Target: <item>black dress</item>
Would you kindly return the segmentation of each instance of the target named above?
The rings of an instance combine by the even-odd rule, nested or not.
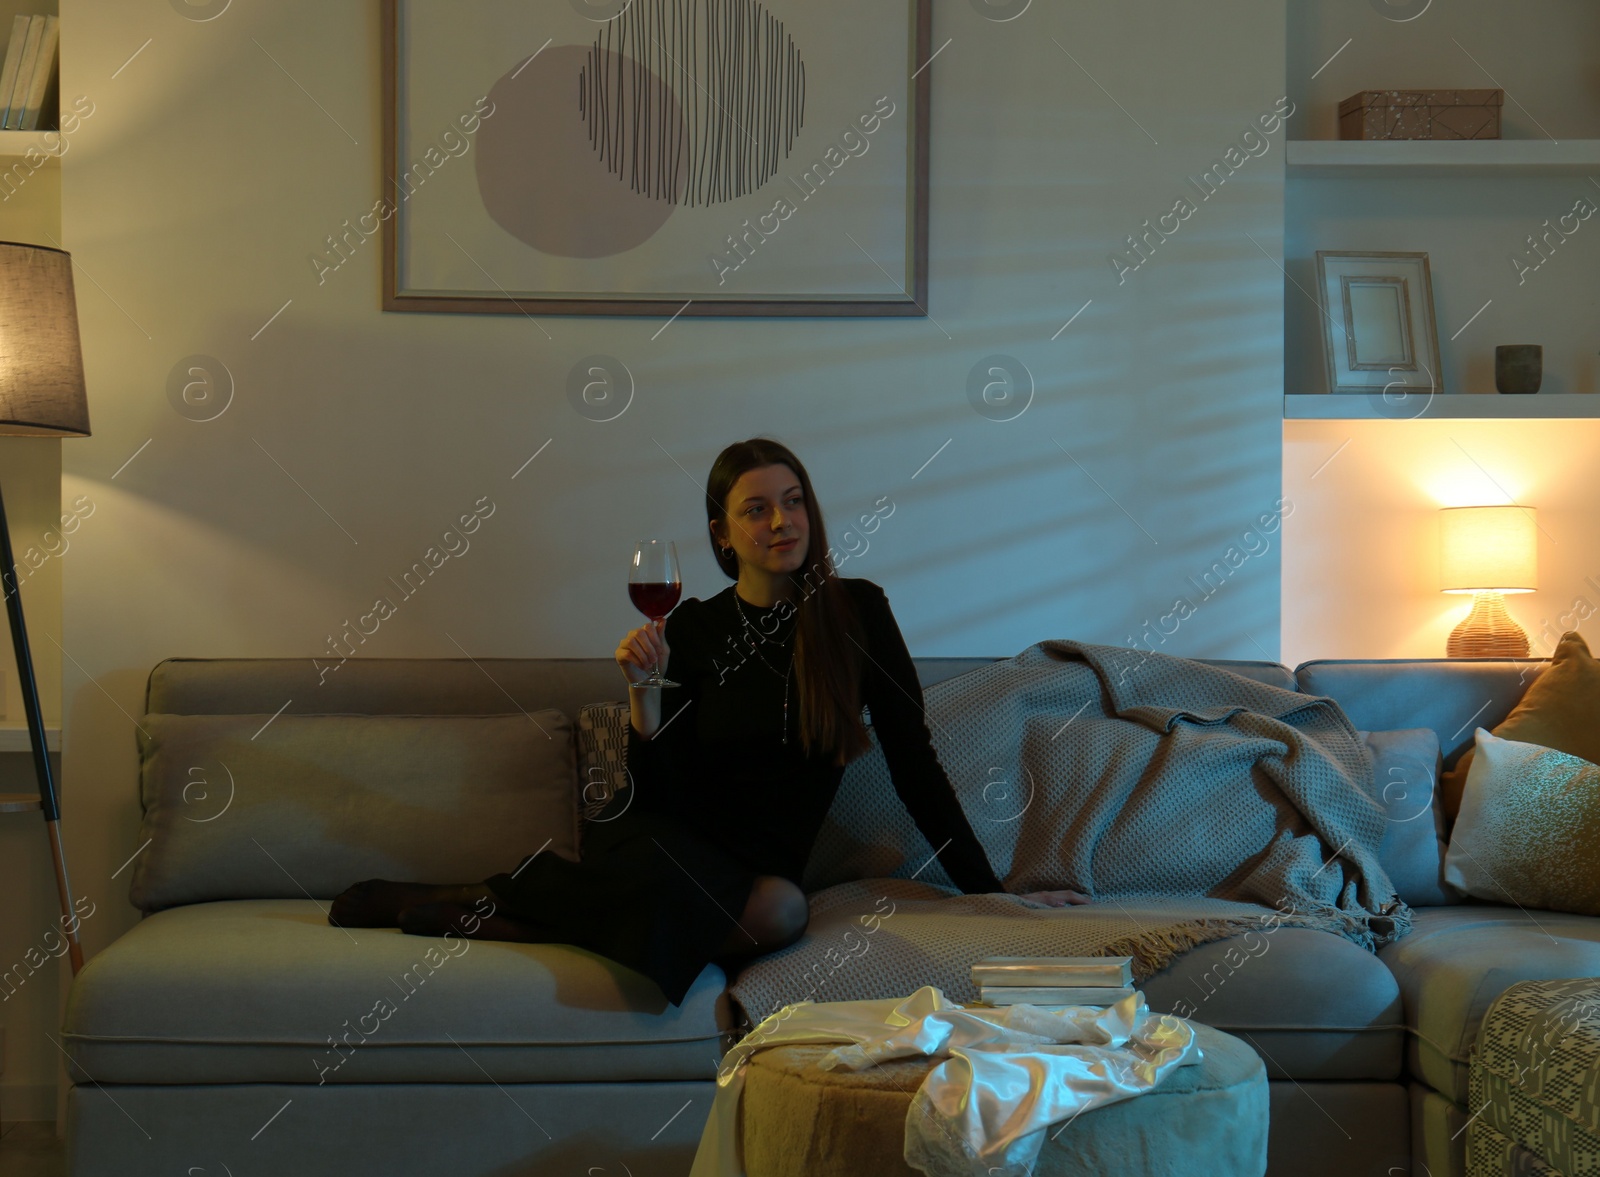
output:
[[[633,797],[622,794],[606,815],[585,825],[580,863],[542,854],[524,860],[516,872],[486,879],[505,913],[534,926],[545,940],[584,947],[650,976],[676,1005],[735,926],[758,874],[778,875],[797,884],[844,772],[823,756],[806,756],[799,745],[797,681],[789,678],[786,745],[783,684],[792,652],[794,621],[787,608],[752,606],[729,588],[709,599],[688,598],[669,615],[665,629],[671,657],[663,672],[683,686],[662,689],[661,728],[645,740],[630,725],[628,759]],[[841,579],[855,602],[865,635],[862,695],[898,794],[952,880],[965,892],[1003,892],[938,760],[924,718],[922,693],[913,663],[883,590],[869,579]],[[784,639],[776,645],[751,637],[751,630]]]

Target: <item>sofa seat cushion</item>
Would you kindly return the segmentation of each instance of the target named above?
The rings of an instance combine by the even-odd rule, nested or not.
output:
[[[1309,1081],[1370,1080],[1394,1081],[1401,1077],[1406,1038],[1401,994],[1393,976],[1376,955],[1341,937],[1314,929],[1287,927],[1264,921],[1263,930],[1195,946],[1142,985],[1151,1009],[1175,1013],[1245,1040],[1263,1059],[1270,1079]]]
[[[323,909],[309,900],[240,900],[180,906],[152,914],[88,962],[70,990],[63,1036],[74,1081],[108,1083],[362,1083],[626,1081],[704,1079],[714,1076],[722,1052],[721,1033],[727,1023],[724,975],[709,965],[678,1007],[672,1007],[649,979],[597,955],[571,946],[409,936],[394,929],[342,929],[328,925]]]
[[[751,1024],[792,1002],[876,999],[906,994],[921,984],[936,984],[951,1001],[977,1001],[969,965],[985,956],[1070,954],[1075,920],[1116,915],[1136,929],[1157,929],[1201,910],[1194,900],[1141,897],[1057,910],[1024,907],[1002,899],[978,905],[970,895],[949,906],[935,901],[955,898],[947,888],[885,878],[812,895],[811,920],[802,939],[743,968],[729,990]],[[1139,983],[1152,1010],[1188,1017],[1244,1039],[1260,1054],[1271,1078],[1303,1080],[1395,1080],[1400,1074],[1406,1033],[1399,991],[1390,972],[1374,954],[1330,932],[1291,926],[1272,908],[1238,905],[1255,926],[1193,946]]]
[[[1518,981],[1600,976],[1600,918],[1477,903],[1443,908],[1413,910],[1413,932],[1380,950],[1380,958],[1394,974],[1403,996],[1409,1032],[1408,1068],[1412,1075],[1463,1107],[1469,1098],[1469,1057],[1485,1013],[1494,999]]]

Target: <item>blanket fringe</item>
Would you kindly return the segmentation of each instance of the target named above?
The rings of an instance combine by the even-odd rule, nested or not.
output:
[[[1393,937],[1375,935],[1365,922],[1346,913],[1331,910],[1325,913],[1271,912],[1263,916],[1201,917],[1149,928],[1106,942],[1094,954],[1114,957],[1131,956],[1134,981],[1139,984],[1170,966],[1177,957],[1202,944],[1233,937],[1252,930],[1268,935],[1279,926],[1305,928],[1339,935],[1371,951]],[[1409,911],[1405,911],[1404,931],[1410,931]],[[1402,921],[1396,918],[1397,932]]]

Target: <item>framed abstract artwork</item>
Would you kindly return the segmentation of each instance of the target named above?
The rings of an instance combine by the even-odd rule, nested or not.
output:
[[[1316,259],[1322,306],[1322,329],[1329,392],[1398,395],[1440,392],[1440,358],[1428,255],[1424,252],[1367,252],[1317,250]]]
[[[609,315],[921,316],[927,313],[928,162],[932,0],[475,0],[382,0],[384,132],[382,194],[359,222],[358,233],[383,232],[385,310],[396,311]]]

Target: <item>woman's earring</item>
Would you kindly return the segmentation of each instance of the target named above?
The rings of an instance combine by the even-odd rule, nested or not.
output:
[[[733,553],[733,549],[730,547],[723,547],[721,551],[724,558],[730,557]]]

